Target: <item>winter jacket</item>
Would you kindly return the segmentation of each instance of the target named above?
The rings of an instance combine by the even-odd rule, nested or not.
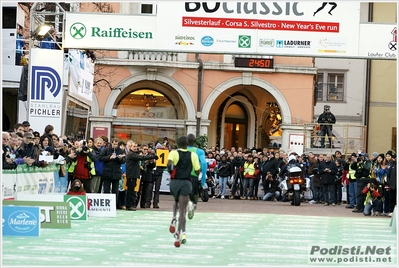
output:
[[[217,166],[218,172],[219,177],[230,177],[232,174],[233,169],[232,168],[231,163],[227,161],[220,161]]]
[[[157,155],[146,155],[148,156],[139,155],[138,152],[133,152],[135,151],[130,150],[128,154],[126,156],[126,177],[129,179],[133,179],[140,178],[141,174],[140,165],[140,161],[148,160],[153,159],[157,159]]]
[[[122,176],[121,164],[125,162],[126,161],[125,157],[121,158],[117,157],[113,159],[110,159],[110,156],[115,152],[116,156],[120,155],[124,155],[124,151],[120,148],[118,147],[113,149],[110,145],[109,147],[102,150],[98,158],[101,162],[104,162],[104,166],[103,171],[101,177],[104,179],[108,179],[119,180]]]
[[[397,184],[396,180],[397,180],[396,161],[392,161],[391,165],[388,171],[387,177],[388,185],[390,189],[396,189],[396,184]]]
[[[154,158],[150,160],[146,160],[141,163],[143,168],[142,173],[142,178],[141,178],[143,182],[152,182],[153,180],[152,175],[153,177],[153,172],[152,172],[155,166],[156,166]],[[155,154],[149,154],[145,156],[153,155]]]
[[[332,161],[328,162],[324,161],[319,164],[318,171],[320,175],[322,183],[323,184],[334,184],[336,173],[337,175],[337,169],[336,164]],[[324,169],[328,169],[330,170],[329,172]]]

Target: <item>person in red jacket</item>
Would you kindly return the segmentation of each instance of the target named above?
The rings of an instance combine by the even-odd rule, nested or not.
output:
[[[377,180],[373,179],[365,186],[365,187],[362,191],[362,193],[367,196],[366,197],[364,203],[364,208],[363,213],[366,217],[372,215],[371,212],[373,209],[373,216],[379,216],[382,211],[382,204],[381,200],[382,186]]]

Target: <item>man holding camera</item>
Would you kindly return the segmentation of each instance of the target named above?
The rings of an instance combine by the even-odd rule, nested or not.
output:
[[[325,148],[325,137],[326,133],[328,135],[329,143],[330,148],[332,148],[332,124],[335,124],[336,120],[334,114],[331,113],[329,104],[324,106],[324,111],[319,117],[317,122],[322,125],[320,127],[320,131],[319,135],[321,136],[321,148]]]
[[[91,177],[95,175],[95,166],[94,168],[95,155],[92,154],[92,149],[89,148],[85,140],[79,141],[79,147],[76,152],[73,149],[68,156],[71,161],[70,166],[68,172],[74,174],[74,179],[79,179],[83,184],[84,190],[85,188],[86,193],[91,193]]]
[[[365,197],[363,215],[368,216],[372,215],[370,210],[373,210],[373,214],[375,216],[379,216],[382,211],[382,204],[381,200],[382,192],[382,185],[379,184],[377,180],[373,179],[371,182],[366,185],[362,191],[362,193]]]
[[[360,153],[356,159],[356,162],[352,162],[351,165],[351,169],[356,171],[355,172],[354,176],[355,174],[357,184],[357,188],[356,207],[352,212],[356,213],[360,213],[363,212],[364,208],[364,202],[367,196],[362,193],[363,189],[367,186],[370,181],[370,177],[372,168],[370,160],[368,160],[364,153]]]

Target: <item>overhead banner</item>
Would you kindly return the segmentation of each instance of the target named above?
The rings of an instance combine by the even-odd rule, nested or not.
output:
[[[63,54],[63,50],[32,48],[30,52],[30,62],[33,64],[29,64],[30,72],[30,84],[28,96],[29,106],[28,120],[34,130],[43,133],[46,126],[51,124],[54,128],[54,133],[61,134],[62,103],[63,99],[62,85],[64,57]]]
[[[360,24],[360,44],[364,44],[359,46],[359,56],[361,57],[377,59],[397,59],[397,24],[377,24],[369,23],[367,24]]]
[[[157,28],[155,16],[128,15],[107,13],[74,13],[66,12],[65,33],[64,47],[68,48],[87,49],[112,49],[116,50],[125,49],[125,50],[156,48],[156,35]]]
[[[360,22],[360,2],[343,1],[339,2],[322,2],[314,1],[302,2],[228,1],[220,2],[194,1],[190,2],[178,1],[159,1],[157,5],[157,15],[133,15],[86,13],[66,13],[66,27],[64,43],[64,47],[84,49],[127,50],[179,52],[201,53],[262,55],[352,58],[377,58],[368,52],[375,51],[375,47],[384,46],[385,41],[370,34],[368,26],[363,26]],[[396,40],[392,42],[389,54],[381,59],[396,59]],[[380,32],[385,25],[379,24],[374,24],[372,31]]]
[[[360,2],[301,2],[248,2],[244,1],[208,2],[203,1],[193,2],[177,2],[158,2],[158,34],[157,39],[163,46],[173,50],[188,51],[216,51],[234,53],[257,53],[271,55],[285,55],[342,56],[357,55],[358,37],[355,33],[359,32],[360,10]]]

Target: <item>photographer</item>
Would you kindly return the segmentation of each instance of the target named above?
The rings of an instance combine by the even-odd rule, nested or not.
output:
[[[362,193],[365,197],[363,214],[366,216],[370,216],[371,214],[371,210],[373,210],[373,216],[377,216],[381,215],[382,211],[382,204],[381,200],[382,194],[382,186],[377,180],[373,179],[363,188]]]
[[[267,172],[265,180],[265,184],[268,184],[268,188],[267,193],[265,190],[265,194],[263,198],[264,201],[278,201],[279,198],[281,194],[281,190],[279,186],[280,183],[277,177],[272,175],[271,171]]]
[[[74,174],[74,179],[79,179],[83,184],[84,190],[85,188],[86,193],[91,193],[91,177],[95,175],[95,169],[94,165],[95,157],[92,153],[92,151],[87,145],[86,140],[79,141],[79,147],[76,151],[72,149],[68,157],[71,162],[68,172]]]
[[[319,135],[321,136],[321,148],[325,148],[325,137],[326,133],[328,135],[329,143],[330,148],[332,148],[332,124],[335,124],[336,120],[334,114],[331,113],[329,104],[324,106],[324,111],[319,117],[317,121],[321,126],[320,127],[320,131]]]
[[[355,176],[357,184],[357,188],[356,207],[352,212],[356,213],[360,213],[363,211],[364,207],[364,202],[366,197],[362,192],[362,191],[370,181],[372,168],[371,163],[366,157],[364,153],[360,153],[356,159],[356,162],[351,163],[351,169],[356,171],[355,172]]]
[[[104,166],[102,172],[101,178],[103,181],[104,194],[109,194],[111,191],[111,185],[112,187],[112,193],[115,194],[116,200],[118,199],[117,197],[118,193],[119,181],[122,176],[121,164],[125,163],[125,156],[124,152],[118,145],[119,140],[116,138],[111,138],[111,145],[101,151],[99,155],[98,160],[104,163]]]

